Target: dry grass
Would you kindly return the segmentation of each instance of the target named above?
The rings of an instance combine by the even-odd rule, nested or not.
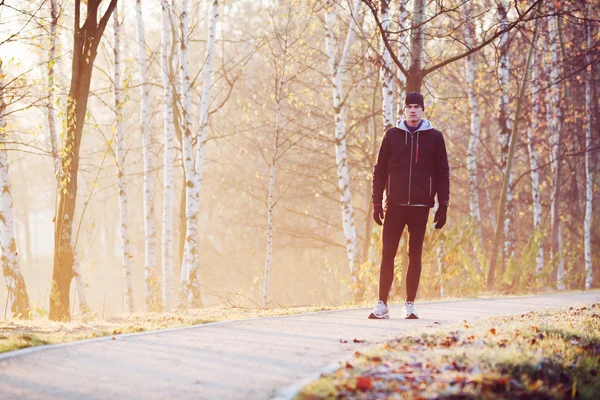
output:
[[[460,325],[444,327],[418,336],[405,336],[381,346],[368,349],[363,353],[356,353],[354,358],[331,375],[325,376],[309,385],[298,395],[297,399],[358,399],[399,398],[406,399],[423,398],[446,399],[513,399],[517,398],[556,399],[576,398],[583,399],[596,399],[600,390],[600,303],[559,312],[535,312],[509,317],[496,317],[471,323],[464,321]]]
[[[104,320],[75,320],[71,322],[63,323],[50,321],[46,318],[40,318],[32,320],[23,320],[13,319],[0,321],[0,353],[39,345],[60,343],[105,336],[149,331],[203,324],[213,322],[261,317],[287,315],[330,310],[336,308],[316,306],[312,307],[296,307],[267,309],[229,308],[214,308],[198,309],[168,313],[141,313],[124,316],[117,316]]]

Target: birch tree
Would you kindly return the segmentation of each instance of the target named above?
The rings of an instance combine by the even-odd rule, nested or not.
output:
[[[552,4],[551,12],[548,18],[549,40],[549,48],[551,56],[550,73],[550,102],[547,106],[552,110],[551,114],[552,118],[548,123],[549,135],[549,143],[551,151],[552,187],[551,210],[552,232],[552,257],[553,261],[558,263],[557,268],[553,270],[553,275],[555,276],[557,289],[564,290],[564,259],[562,253],[562,245],[560,225],[560,205],[561,165],[560,161],[562,150],[561,141],[562,120],[561,99],[559,83],[560,76],[559,61],[558,21],[555,15],[556,9]]]
[[[6,307],[12,311],[12,317],[30,319],[30,306],[25,282],[19,267],[17,245],[15,235],[15,223],[9,171],[9,163],[6,145],[7,141],[6,125],[7,127],[6,114],[7,105],[5,101],[5,76],[3,70],[2,60],[0,60],[0,241],[2,268],[8,293]],[[6,318],[6,308],[4,314]]]
[[[591,227],[593,215],[592,213],[593,191],[593,176],[591,155],[592,141],[592,93],[593,71],[591,55],[587,55],[587,59],[588,65],[585,79],[585,108],[586,112],[585,125],[586,129],[585,152],[585,167],[586,175],[585,194],[584,241],[584,255],[586,276],[585,281],[585,289],[590,291],[593,282],[592,256],[591,251],[592,247],[591,238]],[[592,37],[591,20],[586,19],[586,48],[589,53],[593,49]],[[592,15],[591,4],[587,3],[587,14],[588,18]]]
[[[399,30],[398,45],[398,60],[406,60],[409,54],[408,47],[409,43],[408,26],[408,4],[409,0],[399,0],[398,21]],[[406,75],[397,67],[397,79],[398,83],[397,88],[398,97],[396,119],[399,119],[403,114],[403,102],[406,92]],[[382,46],[386,47],[385,41]],[[388,53],[391,59],[392,55]]]
[[[508,182],[508,187],[505,216],[503,223],[503,261],[501,264],[500,276],[502,276],[507,265],[514,256],[514,230],[512,226],[514,205],[512,189],[513,184],[512,173],[506,168],[508,156],[509,144],[509,139],[511,131],[509,116],[510,112],[509,101],[510,54],[509,51],[509,33],[507,32],[500,36],[500,41],[498,45],[499,51],[499,63],[498,67],[501,93],[499,104],[499,114],[498,121],[500,129],[501,147],[500,165],[503,172],[507,176]],[[500,28],[505,30],[508,23],[507,15],[508,11],[508,5],[507,0],[500,0],[498,4],[498,16],[500,23]]]
[[[147,311],[157,311],[160,307],[158,278],[156,272],[156,229],[154,203],[155,191],[154,187],[156,158],[154,151],[153,140],[150,123],[150,83],[148,77],[148,59],[146,48],[143,16],[141,0],[136,0],[136,22],[138,46],[138,61],[141,85],[140,114],[140,124],[142,128],[142,146],[143,150],[144,174],[143,182],[144,190],[143,200],[144,204],[144,230],[145,234],[144,257],[144,297]]]
[[[191,118],[189,112],[191,105],[191,94],[188,53],[188,1],[184,0],[182,10],[182,38],[181,51],[183,106],[183,139],[184,165],[186,177],[186,235],[184,253],[184,261],[182,268],[181,290],[182,294],[180,301],[183,305],[190,305],[194,307],[202,307],[199,271],[200,260],[198,248],[198,230],[197,217],[201,190],[207,140],[208,136],[208,121],[210,101],[210,90],[212,82],[213,61],[216,36],[216,28],[219,12],[219,0],[213,0],[209,18],[207,46],[203,72],[202,91],[200,114],[200,132],[197,142],[196,154],[194,157],[193,140],[191,129]]]
[[[350,182],[347,153],[347,146],[345,122],[345,97],[343,87],[343,77],[348,68],[347,61],[354,38],[361,2],[360,0],[355,0],[352,9],[352,16],[341,55],[338,56],[339,52],[336,45],[336,38],[334,32],[334,27],[339,11],[338,3],[328,2],[326,6],[326,46],[332,80],[334,117],[335,121],[335,142],[338,185],[341,197],[342,209],[343,228],[346,241],[346,250],[349,263],[349,271],[355,281],[354,273],[358,248]]]
[[[81,26],[81,0],[75,0],[74,41],[71,82],[67,104],[65,142],[61,150],[61,168],[60,172],[59,203],[56,219],[54,237],[54,265],[52,279],[52,287],[50,301],[50,320],[70,320],[70,286],[74,273],[75,253],[73,237],[73,225],[76,205],[80,147],[81,143],[93,68],[99,44],[111,14],[116,6],[118,0],[111,0],[100,20],[97,19],[101,0],[87,0],[87,10],[84,24]]]
[[[124,280],[124,293],[125,313],[132,313],[134,310],[131,263],[133,256],[131,252],[130,245],[128,222],[128,200],[125,163],[126,153],[122,120],[123,118],[123,99],[121,85],[120,59],[121,55],[120,44],[120,26],[118,14],[118,10],[115,10],[113,15],[114,45],[114,93],[115,97],[116,131],[116,153],[118,173],[120,223],[121,251]]]
[[[164,120],[163,126],[164,142],[163,158],[164,162],[164,191],[162,237],[162,305],[163,311],[171,311],[171,302],[173,267],[173,223],[174,191],[174,148],[173,113],[173,88],[170,79],[171,66],[169,62],[169,57],[171,42],[171,26],[169,14],[169,5],[167,0],[161,0],[162,30],[161,61],[163,84]]]
[[[492,289],[495,282],[495,278],[497,255],[498,246],[500,245],[501,232],[503,228],[502,223],[505,217],[505,211],[509,182],[509,175],[511,170],[518,137],[517,135],[522,106],[524,99],[534,52],[538,33],[539,19],[536,22],[532,40],[531,41],[530,48],[526,63],[524,76],[519,91],[519,96],[516,107],[515,120],[509,139],[510,144],[508,154],[506,168],[506,172],[503,178],[501,191],[499,200],[497,222],[496,228],[493,241],[487,280],[486,286],[488,290]],[[537,2],[537,14],[539,14],[542,2]]]
[[[382,45],[382,66],[381,70],[382,86],[383,110],[383,121],[384,129],[387,129],[395,125],[394,114],[395,87],[394,70],[390,54],[384,45]],[[390,0],[381,0],[381,17],[383,30],[382,35],[387,35],[391,22],[389,8]]]
[[[55,89],[54,84],[54,68],[56,60],[56,52],[57,32],[58,20],[59,16],[58,9],[57,0],[51,0],[50,43],[49,58],[47,68],[47,100],[46,104],[48,123],[48,131],[49,139],[53,161],[54,173],[57,178],[59,177],[60,165],[60,161],[58,144],[58,140],[55,121],[54,104],[55,101],[54,94]]]
[[[540,190],[540,181],[536,134],[539,122],[540,102],[539,94],[540,88],[539,82],[540,78],[538,60],[534,50],[532,62],[532,86],[531,90],[532,114],[532,123],[527,132],[529,158],[531,171],[533,218],[534,235],[533,237],[534,243],[537,248],[535,272],[537,277],[542,272],[544,264],[542,234],[542,210]]]
[[[474,55],[470,53],[465,59],[465,71],[467,79],[467,90],[471,112],[471,133],[469,139],[467,154],[467,164],[469,183],[469,206],[471,221],[476,227],[475,249],[477,261],[477,267],[479,271],[482,271],[480,255],[480,244],[482,239],[481,218],[479,202],[477,175],[477,152],[481,134],[479,110],[479,102],[475,90],[475,72],[473,63]],[[469,48],[473,45],[474,31],[474,26],[471,20],[472,16],[471,5],[465,2],[463,9],[465,21],[464,36],[465,44]]]

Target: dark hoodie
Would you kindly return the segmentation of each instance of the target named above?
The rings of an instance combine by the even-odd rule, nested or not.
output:
[[[435,205],[435,195],[437,194],[439,204],[447,206],[449,201],[449,166],[444,139],[441,132],[433,128],[429,121],[422,119],[422,124],[414,133],[410,133],[404,120],[400,121],[397,126],[387,130],[383,138],[377,161],[374,167],[373,176],[372,194],[373,204],[382,204],[384,188],[386,191],[386,206],[393,205],[423,205],[431,207]]]

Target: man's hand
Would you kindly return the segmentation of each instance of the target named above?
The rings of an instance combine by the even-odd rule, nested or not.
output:
[[[374,205],[373,208],[373,216],[374,220],[378,225],[382,225],[382,221],[384,218],[384,213],[382,205]]]
[[[447,205],[440,205],[437,210],[434,217],[435,227],[435,229],[440,229],[445,225],[447,218]]]

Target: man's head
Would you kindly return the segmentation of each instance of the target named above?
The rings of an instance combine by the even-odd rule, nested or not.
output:
[[[423,97],[420,93],[416,92],[411,92],[407,94],[404,100],[404,112],[407,122],[412,123],[419,122],[422,116],[424,109],[424,101]]]

